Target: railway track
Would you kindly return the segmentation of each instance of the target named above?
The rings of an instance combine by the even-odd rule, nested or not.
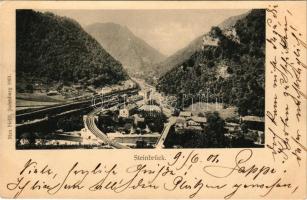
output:
[[[99,96],[100,95],[96,95],[89,99],[82,100],[74,102],[51,106],[46,108],[43,108],[29,112],[26,113],[16,114],[16,123],[20,123],[25,120],[32,120],[46,117],[46,115],[55,115],[61,113],[65,111],[72,110],[77,108],[86,107],[92,104],[92,100]],[[123,94],[132,94],[138,91],[138,89],[130,89],[128,90],[124,90],[115,92],[110,94],[106,94],[104,97],[105,101],[113,97]]]
[[[120,149],[128,149],[130,148],[117,142],[109,139],[102,131],[98,129],[95,123],[95,115],[102,111],[99,109],[95,109],[97,110],[94,110],[88,114],[85,120],[85,127],[93,134],[98,138],[104,142],[105,143],[115,148]]]

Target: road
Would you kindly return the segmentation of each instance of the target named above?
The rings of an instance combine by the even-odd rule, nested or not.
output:
[[[100,130],[97,127],[95,121],[95,115],[97,115],[100,111],[101,113],[101,109],[95,109],[86,116],[85,123],[85,128],[88,130],[98,138],[104,142],[105,143],[115,148],[120,149],[128,149],[130,148],[117,142],[109,139],[106,134],[105,134]]]
[[[169,118],[169,122],[166,124],[161,134],[161,136],[157,142],[156,144],[156,148],[161,148],[165,147],[163,145],[171,127],[172,126],[176,123],[176,117],[173,117],[172,115],[172,111],[164,105],[165,101],[165,97],[163,97],[160,93],[156,91],[155,87],[152,86],[146,83],[145,80],[135,78],[131,78],[134,79],[132,80],[138,83],[142,91],[146,90],[150,90],[151,92],[151,99],[156,100],[156,101],[160,106],[162,108],[162,112]]]
[[[159,149],[160,149],[164,147],[165,138],[166,139],[169,133],[170,128],[176,123],[176,117],[172,117],[168,119],[170,120],[169,121],[165,126],[161,134],[161,136],[157,142],[155,147]]]
[[[171,117],[172,113],[171,109],[166,107],[165,104],[165,97],[163,95],[156,91],[155,87],[146,83],[145,80],[136,78],[131,78],[131,79],[139,84],[141,91],[151,91],[151,96],[150,98],[154,100],[159,104],[161,108],[163,113],[168,117]]]

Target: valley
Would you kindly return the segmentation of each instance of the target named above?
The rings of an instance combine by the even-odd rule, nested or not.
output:
[[[16,89],[16,149],[76,149],[80,148],[91,149],[162,148],[221,148],[264,147],[264,89],[265,31],[264,26],[265,10],[252,10],[240,15],[230,17],[217,26],[211,27],[210,31],[199,36],[184,48],[167,57],[134,34],[128,27],[114,23],[95,23],[82,27],[75,20],[48,12],[43,13],[30,10],[19,10],[17,14],[17,57],[16,68],[17,72]]]

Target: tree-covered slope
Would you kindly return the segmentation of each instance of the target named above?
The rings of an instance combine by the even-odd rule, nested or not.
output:
[[[204,40],[201,49],[197,51],[181,63],[177,65],[160,78],[157,89],[165,93],[174,95],[178,97],[178,103],[184,102],[185,105],[190,104],[192,96],[195,102],[200,95],[205,95],[209,94],[209,101],[213,102],[217,100],[224,103],[237,106],[240,114],[245,115],[250,114],[263,116],[264,112],[264,97],[265,45],[265,10],[253,10],[241,19],[237,20],[235,24],[226,30],[222,30],[218,27],[213,27]],[[190,95],[190,98],[184,96]]]
[[[154,71],[155,69],[155,74],[159,77],[163,76],[164,74],[170,70],[178,65],[179,65],[192,56],[196,52],[201,50],[203,45],[203,38],[208,34],[206,33],[205,33],[191,41],[187,46],[179,50],[161,62],[157,63],[153,68]],[[247,15],[249,13],[246,13],[228,18],[218,25],[219,28],[223,29],[227,29],[232,27],[237,21],[237,20],[241,19]]]
[[[85,84],[92,84],[96,86],[102,86],[106,84],[111,84],[127,78],[127,73],[123,70],[122,65],[106,52],[97,41],[84,31],[80,25],[74,20],[64,17],[57,16],[51,13],[43,13],[31,10],[16,10],[16,68],[17,82],[33,83],[35,81],[39,81],[46,84],[61,82],[65,84],[75,83],[79,82]]]

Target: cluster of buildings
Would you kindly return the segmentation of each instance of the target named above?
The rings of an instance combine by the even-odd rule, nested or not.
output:
[[[119,112],[118,116],[122,121],[127,122],[132,122],[134,127],[139,127],[143,124],[145,123],[145,119],[143,115],[141,114],[142,112],[143,111],[148,113],[153,112],[161,113],[162,111],[162,110],[159,106],[153,105],[143,105],[139,107],[138,105],[134,104],[127,104],[129,105],[125,106],[117,111]]]
[[[115,141],[130,147],[136,147],[140,148],[144,147],[152,147],[160,137],[160,133],[151,131],[149,128],[144,116],[143,113],[157,112],[161,114],[162,110],[159,106],[155,105],[148,105],[144,104],[139,106],[135,103],[130,104],[126,105],[117,110],[118,114],[116,118],[118,122],[116,126],[114,126],[114,130],[106,133],[109,138]]]
[[[182,110],[176,120],[175,127],[176,134],[177,133],[182,133],[186,131],[201,132],[203,131],[207,123],[207,117],[193,116],[191,112],[183,111]]]
[[[225,121],[225,126],[226,132],[225,136],[231,139],[237,137],[243,132],[245,139],[251,139],[255,144],[264,145],[264,118],[256,116],[241,116],[238,123],[230,122]],[[207,118],[203,116],[195,116],[190,112],[182,111],[176,119],[176,122],[174,126],[176,133],[181,134],[185,132],[202,133],[207,126]],[[244,122],[246,129],[246,133],[240,128]]]

